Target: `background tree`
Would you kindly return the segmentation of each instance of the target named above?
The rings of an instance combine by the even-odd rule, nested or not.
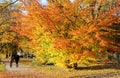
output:
[[[12,14],[15,10],[17,13],[17,9],[16,11],[14,3],[18,2],[16,1],[18,0],[11,2],[13,1],[2,1],[0,4],[0,30],[1,28],[0,33],[0,49],[2,53],[11,53],[12,49],[13,49],[12,45],[16,44],[13,42],[18,40],[18,36],[16,32],[14,32],[11,28],[12,25],[13,27],[13,23],[16,24],[12,21],[16,18],[13,16],[12,15]]]

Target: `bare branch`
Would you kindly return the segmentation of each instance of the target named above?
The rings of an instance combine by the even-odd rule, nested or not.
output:
[[[17,2],[18,0],[15,1],[7,5],[0,9],[2,11],[9,6]]]

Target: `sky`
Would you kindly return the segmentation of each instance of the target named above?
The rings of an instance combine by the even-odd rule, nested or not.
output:
[[[47,1],[45,0],[40,0],[41,3],[45,5],[47,4]]]

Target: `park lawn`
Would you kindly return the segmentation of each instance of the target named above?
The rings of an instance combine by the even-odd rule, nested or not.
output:
[[[5,64],[0,64],[0,71],[4,71],[5,69]]]
[[[42,65],[44,66],[34,67],[42,73],[44,73],[49,76],[55,78],[68,78],[72,77],[70,78],[74,77],[75,78],[77,76],[89,75],[87,76],[92,75],[97,75],[102,74],[116,72],[114,73],[120,72],[120,70],[118,69],[113,69],[115,68],[111,69],[112,68],[104,69],[99,69],[95,70],[89,69],[80,70],[68,69],[62,67],[54,66],[46,66]]]

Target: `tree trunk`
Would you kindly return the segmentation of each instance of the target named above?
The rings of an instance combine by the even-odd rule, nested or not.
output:
[[[117,52],[116,55],[117,62],[120,63],[120,52]]]

